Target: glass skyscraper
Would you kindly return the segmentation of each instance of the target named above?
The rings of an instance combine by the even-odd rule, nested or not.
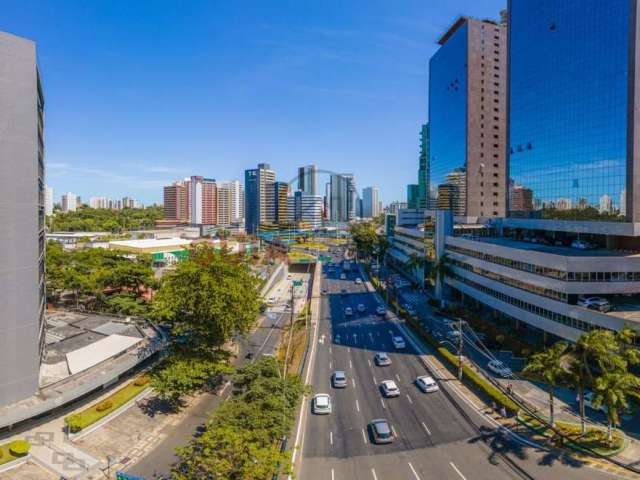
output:
[[[638,103],[632,96],[636,89],[634,63],[637,32],[629,26],[635,23],[635,0],[537,0],[534,4],[527,0],[511,0],[509,14],[509,141],[507,152],[509,159],[510,215],[547,219],[586,220],[617,220],[638,221],[640,212],[633,208],[637,194],[633,188],[632,176],[638,167],[638,133],[635,127],[634,106]],[[531,207],[522,212],[522,203],[515,192],[532,191]]]

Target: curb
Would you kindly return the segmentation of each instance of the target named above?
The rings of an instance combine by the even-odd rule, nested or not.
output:
[[[9,462],[3,463],[5,464],[0,465],[0,473],[2,473],[18,467],[22,465],[28,461],[31,457],[31,453],[28,453],[24,456],[16,459]]]

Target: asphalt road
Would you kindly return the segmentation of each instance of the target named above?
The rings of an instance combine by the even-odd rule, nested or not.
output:
[[[458,480],[543,479],[550,478],[577,479],[611,478],[610,474],[604,474],[566,457],[560,458],[522,445],[503,436],[474,410],[459,399],[450,387],[441,381],[439,392],[424,394],[413,384],[416,377],[428,373],[419,359],[411,341],[403,351],[395,350],[391,341],[392,334],[405,334],[397,324],[375,314],[375,308],[383,300],[352,280],[360,274],[352,272],[347,280],[339,280],[340,269],[328,274],[326,268],[322,285],[327,294],[322,298],[316,358],[311,376],[314,393],[329,393],[333,401],[333,411],[331,415],[317,416],[310,413],[303,419],[302,456],[298,478],[309,480],[454,479]],[[397,434],[397,440],[391,445],[374,445],[366,425],[375,418],[386,418]],[[380,381],[394,379],[402,394],[397,398],[384,399],[379,389]],[[330,384],[331,373],[336,370],[345,370],[349,385],[344,389],[333,389]],[[389,367],[377,367],[372,359],[378,350],[388,352],[393,362]],[[345,317],[343,309],[348,306],[354,310],[353,317]],[[365,304],[366,314],[357,313],[357,304]]]

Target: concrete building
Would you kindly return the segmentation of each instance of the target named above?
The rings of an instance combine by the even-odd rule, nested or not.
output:
[[[217,203],[217,187],[215,179],[212,179],[199,176],[191,176],[187,186],[188,190],[189,222],[193,225],[216,225],[218,220]]]
[[[455,172],[465,171],[465,197],[453,202],[456,207],[456,214],[479,217],[500,217],[506,214],[506,167],[505,148],[506,142],[507,30],[505,26],[489,21],[460,16],[438,41],[440,47],[429,61],[429,110],[428,149],[430,157],[430,181],[439,193],[439,185],[448,184],[447,176]]]
[[[317,175],[317,170],[315,165],[307,165],[309,166],[300,167],[298,175],[298,190],[311,195],[316,195],[317,191],[316,179]]]
[[[266,204],[265,202],[266,214],[265,221],[261,224],[272,226],[287,223],[287,199],[289,195],[289,185],[285,182],[275,181],[266,185]]]
[[[363,188],[362,206],[363,204],[362,211],[363,209],[362,216],[364,218],[373,218],[381,213],[380,208],[380,191],[379,187],[375,186]]]
[[[90,197],[89,200],[89,207],[95,209],[104,209],[109,208],[108,205],[109,205],[108,200],[106,197]]]
[[[511,188],[510,195],[510,207],[511,214],[527,214],[533,210],[533,194],[532,190],[521,186],[515,186]]]
[[[239,180],[231,180],[229,181],[224,181],[219,183],[218,188],[223,188],[228,191],[229,199],[229,208],[230,212],[229,215],[230,223],[242,223],[244,220],[244,188]]]
[[[254,234],[258,233],[259,225],[267,221],[268,185],[275,182],[275,173],[271,168],[269,164],[258,164],[258,168],[245,170],[245,198],[244,203],[245,215],[245,229],[248,234]]]
[[[163,206],[164,218],[167,220],[172,220],[181,223],[187,223],[189,220],[189,206],[187,182],[185,181],[178,181],[170,185],[164,187],[163,197]]]
[[[0,226],[0,338],[0,407],[36,394],[39,386],[39,367],[44,344],[45,274],[45,215],[44,98],[37,64],[36,45],[32,41],[0,31],[0,131]]]
[[[314,230],[320,229],[323,224],[323,215],[324,201],[322,196],[307,194],[298,190],[294,195],[288,196],[287,201],[287,221],[290,223],[300,224],[306,228],[310,228]]]
[[[332,174],[330,178],[330,220],[333,222],[350,222],[356,218],[356,208],[357,192],[354,178],[352,174]]]
[[[54,191],[52,187],[48,186],[46,186],[45,195],[45,215],[50,217],[53,213],[54,203]]]
[[[61,206],[62,212],[75,212],[80,205],[79,198],[76,194],[69,192],[62,195],[61,200]]]

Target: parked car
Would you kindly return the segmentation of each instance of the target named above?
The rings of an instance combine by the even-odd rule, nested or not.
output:
[[[577,249],[583,250],[587,250],[596,248],[596,245],[595,245],[583,240],[575,240],[571,243],[571,247]]]
[[[362,279],[360,278],[356,278],[355,281],[356,284],[362,284]]]
[[[344,371],[339,370],[334,372],[332,376],[332,382],[333,388],[344,388],[347,386],[347,382],[346,375]]]
[[[342,280],[346,280],[346,278],[347,278],[345,273],[341,273],[343,274],[340,274],[340,279]]]
[[[577,305],[588,309],[597,310],[601,312],[608,312],[612,310],[611,303],[607,300],[601,297],[584,297],[577,300]]]
[[[326,295],[328,294],[328,290],[326,289],[322,289],[321,292],[322,295]]]
[[[350,307],[346,307],[344,310],[344,315],[347,316],[352,316],[353,314],[353,309]]]
[[[423,392],[428,393],[434,392],[439,390],[439,386],[433,378],[429,376],[418,376],[415,382],[416,384]]]
[[[506,366],[503,362],[494,359],[488,362],[487,367],[491,372],[497,376],[505,378],[512,376],[512,372],[510,368]]]
[[[381,366],[387,366],[391,365],[391,360],[389,356],[386,352],[377,352],[374,358],[376,365]]]
[[[364,304],[358,304],[356,308],[359,313],[363,313],[366,312],[366,308]]]
[[[376,309],[376,314],[379,315],[385,315],[387,310],[386,309],[386,308],[382,306],[378,306]]]
[[[395,439],[395,434],[389,423],[386,419],[373,419],[369,424],[369,428],[374,444],[385,444],[392,443]]]
[[[381,390],[384,396],[388,398],[400,396],[400,391],[396,383],[392,380],[383,380],[380,385]]]
[[[330,414],[332,411],[331,397],[328,394],[321,393],[314,395],[312,402],[312,410],[314,414]]]
[[[392,341],[394,348],[398,349],[402,349],[406,348],[405,339],[401,336],[393,336]]]

